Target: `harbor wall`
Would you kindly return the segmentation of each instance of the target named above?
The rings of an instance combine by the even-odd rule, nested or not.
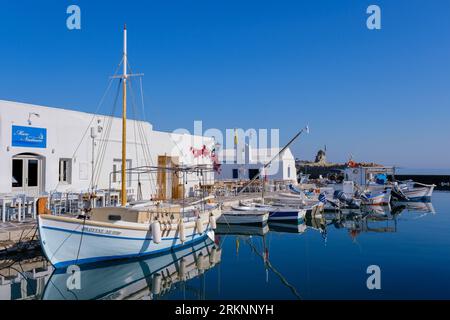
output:
[[[425,184],[436,184],[435,190],[450,191],[450,175],[428,174],[395,174],[395,178],[400,181],[407,180],[411,180]],[[321,175],[325,177],[334,170],[342,170],[347,166],[343,164],[317,165],[297,165],[297,170],[305,174],[310,174],[310,179],[317,179]]]

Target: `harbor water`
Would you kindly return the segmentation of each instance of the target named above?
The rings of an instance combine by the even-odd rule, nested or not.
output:
[[[302,225],[282,224],[270,224],[266,227],[220,226],[214,242],[204,241],[179,251],[143,259],[118,261],[82,267],[80,273],[64,270],[54,272],[49,264],[28,271],[18,260],[15,265],[15,273],[5,265],[0,271],[0,299],[178,299],[393,299],[450,299],[450,277],[446,276],[450,269],[450,192],[434,192],[432,203],[397,203],[390,207],[367,208],[365,212],[327,213],[314,219],[308,219]],[[368,266],[379,266],[380,289],[368,290]]]

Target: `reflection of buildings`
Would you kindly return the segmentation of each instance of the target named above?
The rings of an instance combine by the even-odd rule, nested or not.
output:
[[[39,299],[42,295],[46,284],[54,268],[48,263],[44,257],[40,256],[24,258],[19,262],[15,262],[14,260],[6,259],[0,261],[0,300],[12,300]]]
[[[160,256],[142,259],[125,260],[121,262],[106,262],[92,266],[84,265],[75,281],[79,279],[80,289],[68,289],[67,282],[72,275],[63,270],[57,270],[50,278],[42,298],[51,300],[68,299],[88,300],[95,299],[110,300],[135,299],[158,299],[171,292],[179,285],[183,284],[192,279],[200,276],[221,262],[221,249],[208,239],[175,252],[169,252]]]

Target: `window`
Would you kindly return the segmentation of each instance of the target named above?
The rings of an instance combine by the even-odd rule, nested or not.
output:
[[[289,165],[287,168],[287,177],[290,178],[291,176],[291,169]]]
[[[67,158],[61,158],[59,161],[59,182],[61,182],[69,184],[71,183],[72,167],[72,160]]]
[[[38,185],[39,165],[39,163],[37,159],[29,159],[28,162],[28,187],[37,187]]]
[[[260,170],[258,169],[249,169],[248,171],[248,175],[250,180],[252,179],[260,173]],[[259,180],[259,177],[258,178]]]
[[[114,159],[113,162],[112,183],[121,183],[121,170],[122,166],[121,163],[122,163],[121,159]],[[127,172],[127,187],[131,187],[131,182],[132,176],[131,171]],[[127,159],[126,162],[126,168],[128,169],[132,168],[132,163],[131,159]]]
[[[238,169],[232,169],[232,178],[234,179],[238,179]]]
[[[21,159],[13,159],[12,166],[12,186],[13,188],[18,187],[22,187],[23,185],[23,160]]]
[[[119,164],[115,163],[113,164],[112,181],[113,183],[117,183],[118,181],[118,176],[120,176],[120,172],[118,172],[118,167],[121,165]]]

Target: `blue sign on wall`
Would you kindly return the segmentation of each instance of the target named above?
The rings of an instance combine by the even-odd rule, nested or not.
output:
[[[45,128],[41,128],[25,126],[18,126],[12,125],[12,146],[17,147],[25,147],[42,148],[46,148],[46,144],[47,132]]]

